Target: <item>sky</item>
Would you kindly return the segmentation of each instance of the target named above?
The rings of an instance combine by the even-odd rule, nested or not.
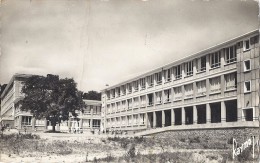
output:
[[[105,88],[106,83],[111,86],[156,68],[220,43],[249,32],[258,28],[258,5],[256,1],[250,0],[243,1],[235,0],[2,0],[1,13],[1,27],[0,79],[0,84],[8,83],[15,73],[34,74],[40,75],[55,74],[63,78],[73,78],[78,84],[78,88],[82,91],[94,90],[99,91]]]

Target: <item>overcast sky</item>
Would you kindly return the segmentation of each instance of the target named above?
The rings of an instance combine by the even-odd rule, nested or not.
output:
[[[8,83],[14,73],[26,73],[44,75],[49,73],[76,79],[79,89],[83,91],[94,90],[100,91],[107,84],[112,85],[121,82],[137,75],[199,51],[232,38],[254,30],[258,28],[258,5],[256,1],[220,0],[149,0],[143,1],[137,0],[26,0],[2,0],[1,13],[1,37],[0,74],[0,84]]]

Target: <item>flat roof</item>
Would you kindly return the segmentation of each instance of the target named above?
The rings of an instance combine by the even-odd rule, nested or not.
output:
[[[145,75],[150,75],[148,74],[155,73],[157,71],[161,70],[166,67],[173,66],[179,64],[184,61],[187,60],[197,57],[201,55],[205,55],[205,53],[208,53],[219,48],[223,46],[231,43],[235,41],[237,41],[245,37],[255,34],[259,34],[259,29],[257,29],[239,36],[229,40],[208,48],[198,52],[192,54],[184,57],[175,61],[169,63],[154,69],[136,76],[124,81],[117,84],[113,85],[101,90],[101,92],[105,91],[106,90],[115,88],[121,85],[126,84],[130,82],[139,78],[141,78]]]
[[[18,74],[14,74],[9,82],[5,88],[1,95],[1,97],[2,99],[4,95],[5,96],[8,90],[13,83],[17,78],[28,78],[34,75],[30,74],[20,74],[16,73]]]

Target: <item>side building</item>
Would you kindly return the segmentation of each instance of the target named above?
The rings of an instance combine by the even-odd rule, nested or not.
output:
[[[143,131],[148,133],[149,129],[154,129],[162,131],[173,130],[221,129],[244,128],[256,129],[259,125],[258,119],[259,115],[259,97],[258,93],[259,89],[259,30],[253,31],[197,53],[163,66],[131,79],[109,87],[102,91],[102,108],[105,112],[103,125],[105,129],[122,130],[137,132]]]
[[[72,117],[69,121],[69,127],[70,131],[75,131],[80,130],[84,132],[95,131],[96,131],[100,130],[101,124],[101,101],[93,100],[85,100],[85,99],[83,100],[86,105],[86,109],[85,107],[82,112],[80,111],[77,112],[78,116],[77,118]]]
[[[10,128],[19,130],[23,130],[25,127],[29,131],[42,131],[52,129],[51,123],[45,119],[39,120],[34,118],[30,112],[22,111],[20,110],[19,105],[16,104],[23,99],[24,95],[20,92],[23,86],[23,82],[33,75],[27,74],[15,74],[11,79],[7,86],[5,88],[1,95],[1,101],[0,120],[0,124],[5,125]],[[78,117],[76,118],[71,117],[68,121],[61,122],[59,125],[56,125],[56,130],[69,131],[69,130],[73,131],[74,130],[78,131],[81,129],[85,131],[97,130],[100,129],[101,117],[101,101],[87,100],[83,100],[87,106],[82,112],[78,111]]]

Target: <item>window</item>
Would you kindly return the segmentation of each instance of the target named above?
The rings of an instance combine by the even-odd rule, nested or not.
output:
[[[32,120],[32,117],[30,116],[22,116],[22,125],[28,126],[26,125],[33,125],[31,124]]]
[[[211,68],[215,68],[220,67],[220,51],[216,52],[215,52],[210,55],[211,57]]]
[[[124,84],[121,88],[122,91],[122,95],[125,95],[126,93],[126,86]]]
[[[128,109],[131,109],[132,107],[132,99],[128,99],[127,101]]]
[[[156,84],[158,85],[162,84],[162,72],[159,72],[155,74]]]
[[[112,98],[115,98],[115,89],[113,89],[111,90]]]
[[[138,123],[138,115],[136,114],[134,115],[133,116],[133,125],[137,125]]]
[[[125,126],[126,122],[126,118],[123,116],[122,118],[121,116],[122,125]]]
[[[138,91],[138,81],[135,81],[133,82],[134,92],[136,92]]]
[[[156,104],[161,104],[162,102],[162,92],[156,92]]]
[[[166,89],[168,90],[164,90],[165,100],[164,102],[166,103],[170,102],[171,98],[171,89]]]
[[[254,117],[254,115],[253,108],[245,108],[247,109],[243,109],[242,115],[242,119],[245,121],[253,121]]]
[[[100,120],[93,119],[93,127],[95,128],[99,128],[100,126]]]
[[[182,70],[181,65],[179,65],[175,67],[175,79],[181,79],[182,77]]]
[[[40,126],[44,126],[45,125],[45,121],[44,120],[40,120],[36,119],[35,124],[35,125]]]
[[[90,106],[87,106],[86,109],[84,109],[83,113],[87,115],[90,114],[91,114],[91,110]]]
[[[251,69],[251,61],[249,60],[245,60],[244,63],[244,72],[250,71]]]
[[[119,111],[120,107],[120,102],[116,102],[116,111]]]
[[[251,81],[245,81],[244,84],[244,93],[251,92]]]
[[[127,86],[128,94],[131,94],[132,92],[132,87],[131,83],[128,83]]]
[[[174,100],[181,100],[182,98],[182,90],[181,86],[179,87],[175,87],[174,90]]]
[[[133,100],[134,108],[137,108],[139,105],[139,101],[138,97],[133,98],[134,102]]]
[[[250,48],[250,41],[249,40],[245,40],[243,46],[244,44],[244,51],[251,49]]]
[[[151,75],[147,77],[148,87],[148,88],[153,87],[154,83],[154,79],[153,75]]]
[[[214,77],[216,78],[211,78],[210,81],[210,91],[211,93],[220,92],[221,91],[220,82],[220,77]]]
[[[189,84],[184,86],[185,94],[185,98],[189,98],[193,97],[193,84]]]
[[[232,47],[225,48],[225,56],[226,62],[227,64],[231,63],[236,62],[237,59],[235,58],[237,57],[236,52],[236,46],[230,46]]]
[[[145,107],[146,105],[146,97],[144,96],[142,96],[140,97],[141,101],[141,107]]]
[[[111,112],[111,105],[107,105],[108,114],[109,113]],[[85,112],[84,111],[84,113],[85,113]]]
[[[151,94],[146,95],[148,96],[148,106],[152,106],[154,102],[153,96],[152,92]]]
[[[122,101],[122,110],[125,110],[126,108],[126,101]]]
[[[196,83],[197,87],[197,96],[202,96],[206,95],[206,80],[202,80],[204,81],[200,81]]]
[[[145,114],[141,113],[140,116],[140,124],[144,124],[145,120]]]
[[[140,79],[140,82],[141,90],[144,90],[146,86],[145,83],[146,85],[145,80],[145,78],[141,78],[143,79]]]
[[[164,76],[165,82],[170,82],[171,80],[171,69],[166,69],[168,70],[164,70]]]
[[[110,92],[108,91],[106,93],[108,101],[110,98]]]
[[[202,56],[204,57],[198,58],[197,63],[197,68],[198,70],[196,71],[201,72],[206,71],[206,56]]]
[[[236,73],[231,73],[233,74],[229,74],[225,75],[225,90],[233,90],[237,88],[237,77]]]
[[[112,105],[112,112],[115,112],[116,110],[115,103],[110,104]]]
[[[116,87],[117,97],[121,96],[120,95],[120,88],[118,87],[117,89]]]
[[[132,116],[127,116],[127,124],[128,126],[131,125],[132,120]]]
[[[193,61],[191,61],[186,63],[185,64],[185,68],[186,76],[192,76],[193,74]]]

